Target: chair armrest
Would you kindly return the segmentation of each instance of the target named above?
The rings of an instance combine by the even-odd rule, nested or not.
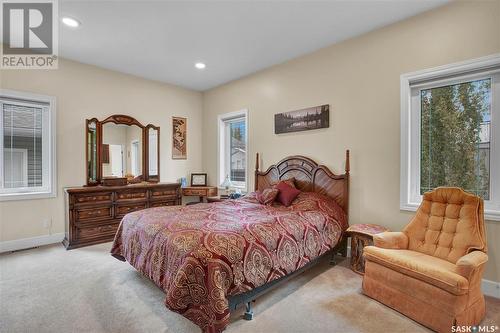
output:
[[[474,274],[480,270],[488,260],[488,255],[481,251],[473,251],[461,257],[456,263],[457,269],[457,273],[470,281],[472,280]]]
[[[408,249],[408,238],[405,233],[401,232],[383,232],[373,236],[374,245],[378,247],[389,249]]]

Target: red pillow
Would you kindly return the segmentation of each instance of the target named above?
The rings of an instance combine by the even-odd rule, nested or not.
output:
[[[256,198],[261,204],[268,205],[272,204],[276,198],[279,192],[279,190],[274,188],[268,188],[266,189],[265,189],[261,192],[257,192],[256,197]]]
[[[299,195],[301,191],[289,185],[285,182],[281,181],[283,182],[278,183],[275,188],[279,190],[278,197],[277,195],[277,200],[287,207],[291,205],[295,198]]]

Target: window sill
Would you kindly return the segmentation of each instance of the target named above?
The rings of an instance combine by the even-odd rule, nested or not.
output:
[[[234,191],[232,192],[239,190],[242,194],[247,193],[247,188],[245,187],[238,187],[234,186],[228,191]],[[219,192],[225,192],[226,190],[226,189],[222,187],[218,187]]]
[[[56,192],[32,192],[30,193],[8,193],[0,194],[0,202],[9,201],[34,200],[37,199],[41,199],[54,198],[57,196]]]
[[[485,209],[484,214],[484,219],[488,221],[500,221],[500,211],[496,210],[493,210]],[[421,204],[407,203],[401,203],[400,206],[400,210],[403,211],[409,211],[413,212],[417,211],[417,210],[420,205]]]

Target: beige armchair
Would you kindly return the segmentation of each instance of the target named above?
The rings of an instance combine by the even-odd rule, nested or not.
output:
[[[422,203],[417,211],[415,216],[402,232],[386,232],[374,236],[374,246],[365,247],[364,252],[366,263],[363,281],[363,292],[369,296],[438,332],[451,332],[451,326],[476,325],[483,319],[485,312],[484,296],[481,291],[481,279],[488,258],[485,234],[483,200],[458,188],[443,188],[424,194]]]

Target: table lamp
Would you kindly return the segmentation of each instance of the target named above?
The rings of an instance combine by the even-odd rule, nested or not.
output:
[[[233,185],[228,175],[226,175],[226,177],[224,181],[222,182],[220,186],[225,189],[225,195],[229,195],[230,193],[229,194],[230,189]]]

